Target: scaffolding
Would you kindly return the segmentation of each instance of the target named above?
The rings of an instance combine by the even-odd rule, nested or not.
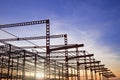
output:
[[[81,50],[78,48],[84,47],[84,44],[68,44],[67,34],[51,35],[50,34],[50,23],[49,19],[45,20],[41,20],[35,21],[25,22],[10,24],[0,25],[0,30],[4,31],[6,33],[11,35],[15,37],[16,38],[4,38],[0,39],[0,44],[1,42],[0,49],[0,80],[107,80],[105,79],[109,80],[109,78],[114,77],[116,77],[114,73],[109,69],[105,67],[105,65],[100,62],[102,61],[99,61],[95,60],[94,55],[89,53],[85,50]],[[26,37],[19,37],[3,29],[10,28],[20,27],[33,25],[37,25],[39,24],[45,24],[45,29],[46,36],[42,36]],[[14,42],[16,41],[26,41],[34,45],[35,46],[23,46],[15,45],[9,42]],[[57,45],[59,44],[51,45],[50,41],[51,39],[55,39],[57,38],[63,38],[63,44]],[[42,45],[37,44],[37,45],[31,40],[41,40],[41,39],[45,40],[46,44],[41,46]],[[41,48],[45,50],[45,51],[34,50],[37,49],[41,49]]]

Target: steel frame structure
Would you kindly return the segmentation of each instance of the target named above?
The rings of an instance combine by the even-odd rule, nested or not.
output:
[[[83,44],[68,44],[67,34],[54,35],[50,35],[50,22],[47,18],[47,20],[41,20],[35,21],[25,22],[10,24],[0,25],[0,28],[7,28],[16,27],[33,25],[40,24],[46,24],[46,36],[25,37],[21,38],[22,37],[4,39],[0,39],[0,42],[4,44],[0,46],[0,80],[4,79],[9,80],[28,80],[32,79],[33,80],[37,80],[37,73],[38,71],[44,73],[44,78],[41,80],[82,80],[81,74],[81,70],[85,70],[85,79],[83,80],[88,80],[88,72],[90,69],[91,80],[98,80],[97,77],[98,79],[97,73],[99,73],[99,80],[103,80],[104,77],[108,79],[116,76],[107,68],[105,68],[105,65],[101,65],[100,62],[102,61],[97,61],[93,58],[94,54],[89,54],[84,50],[79,50],[79,47],[83,47],[85,45]],[[40,39],[45,39],[46,41],[46,45],[44,46],[23,46],[19,47],[8,43],[8,42],[13,41],[32,40],[38,40]],[[64,37],[64,44],[62,45],[50,45],[50,38],[61,38]],[[44,52],[34,51],[36,52],[27,51],[26,48],[30,49],[37,48],[46,48],[46,51]],[[33,74],[32,76],[28,76],[29,73],[29,75]],[[76,49],[74,50],[68,50],[70,49]],[[93,73],[94,70],[94,75]],[[82,67],[83,65],[83,69]]]

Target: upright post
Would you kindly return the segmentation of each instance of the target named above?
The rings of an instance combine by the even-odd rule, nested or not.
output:
[[[79,62],[79,58],[76,59],[77,65],[77,80],[80,80],[80,75]],[[78,47],[76,47],[76,56],[79,56]]]
[[[62,80],[64,80],[64,67],[62,63]]]
[[[59,80],[60,80],[60,75],[61,77],[60,73],[60,69],[58,70],[59,72],[58,71]]]
[[[8,69],[7,76],[7,80],[9,80],[10,76],[9,77],[10,71],[10,63],[11,55],[10,56],[11,49],[11,45],[7,45],[9,46],[8,59]]]
[[[23,56],[24,54],[23,59],[23,63],[22,76],[22,80],[25,80],[25,63],[26,57],[26,53],[27,52],[23,51]]]
[[[3,75],[2,77],[3,71],[3,62],[4,58],[2,56],[1,60],[2,58],[1,62],[2,61],[1,67],[1,71],[0,80],[2,80]]]
[[[99,80],[101,80],[101,74],[99,72]]]
[[[91,80],[93,80],[93,71],[91,65],[92,65],[90,62],[90,68]],[[89,57],[90,61],[91,62],[91,57]]]
[[[86,63],[86,57],[84,58],[85,68],[85,76],[86,80],[88,80],[87,68]],[[85,56],[85,51],[84,54]]]
[[[16,80],[18,80],[19,76],[19,73],[18,75],[19,72],[19,68],[18,70],[19,64],[19,56],[17,56],[17,76]]]
[[[69,74],[68,67],[68,51],[69,50],[65,49],[65,64],[66,68],[65,66],[66,77],[65,80],[69,80],[69,77],[68,72]],[[67,45],[68,44],[67,39],[67,35],[64,35],[64,44]]]
[[[46,63],[46,73],[45,71],[46,75],[46,80],[50,80],[50,24],[49,20],[46,20],[46,60],[47,58]]]
[[[35,57],[34,68],[35,69],[34,72],[34,76],[35,80],[36,80],[36,73],[37,61],[37,54],[35,52]]]
[[[71,80],[73,80],[73,70],[71,66]]]
[[[55,60],[54,71],[54,76],[55,80],[56,80],[56,62]]]
[[[99,80],[101,80],[101,75],[99,71]],[[100,71],[100,67],[98,62],[99,69]]]
[[[10,56],[12,56],[12,60],[11,71],[11,80],[13,79],[13,54]]]
[[[95,80],[97,80],[97,76],[96,71],[95,69]]]
[[[44,58],[44,80],[46,80],[46,60]]]

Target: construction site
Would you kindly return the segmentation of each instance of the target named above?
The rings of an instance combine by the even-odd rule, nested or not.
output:
[[[50,21],[51,20],[48,19],[44,20],[32,21],[16,23],[8,24],[10,23],[0,25],[0,29],[2,33],[0,33],[0,80],[108,80],[116,76],[110,69],[105,66],[105,64],[95,58],[93,53],[90,53],[86,50],[82,49],[82,47],[85,47],[84,43],[78,44],[73,44],[75,43],[68,44],[68,36],[70,36],[65,33],[61,34],[50,34],[52,27],[52,25],[50,28]],[[44,34],[43,35],[39,35],[33,36],[28,34],[26,37],[26,35],[22,33],[25,27],[31,27],[34,29],[32,29],[28,31],[34,34],[36,32],[33,32],[35,27],[33,26],[42,27],[45,29],[43,30],[36,29],[40,32]],[[14,31],[18,32],[21,36],[17,35],[16,33],[12,33],[11,30]],[[7,34],[9,36],[4,35],[3,33]],[[27,30],[23,32],[27,32]],[[15,30],[17,29],[18,31]]]

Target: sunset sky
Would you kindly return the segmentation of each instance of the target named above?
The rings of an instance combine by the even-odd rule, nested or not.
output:
[[[68,34],[69,41],[67,42],[72,43],[84,43],[85,45],[84,49],[85,49],[89,52],[94,54],[96,59],[99,60],[101,60],[103,64],[104,64],[110,69],[118,76],[116,77],[120,77],[120,29],[120,0],[0,0],[0,25],[10,23],[22,22],[29,21],[46,19],[50,19],[51,29],[51,34]],[[1,32],[0,35],[2,35]]]

